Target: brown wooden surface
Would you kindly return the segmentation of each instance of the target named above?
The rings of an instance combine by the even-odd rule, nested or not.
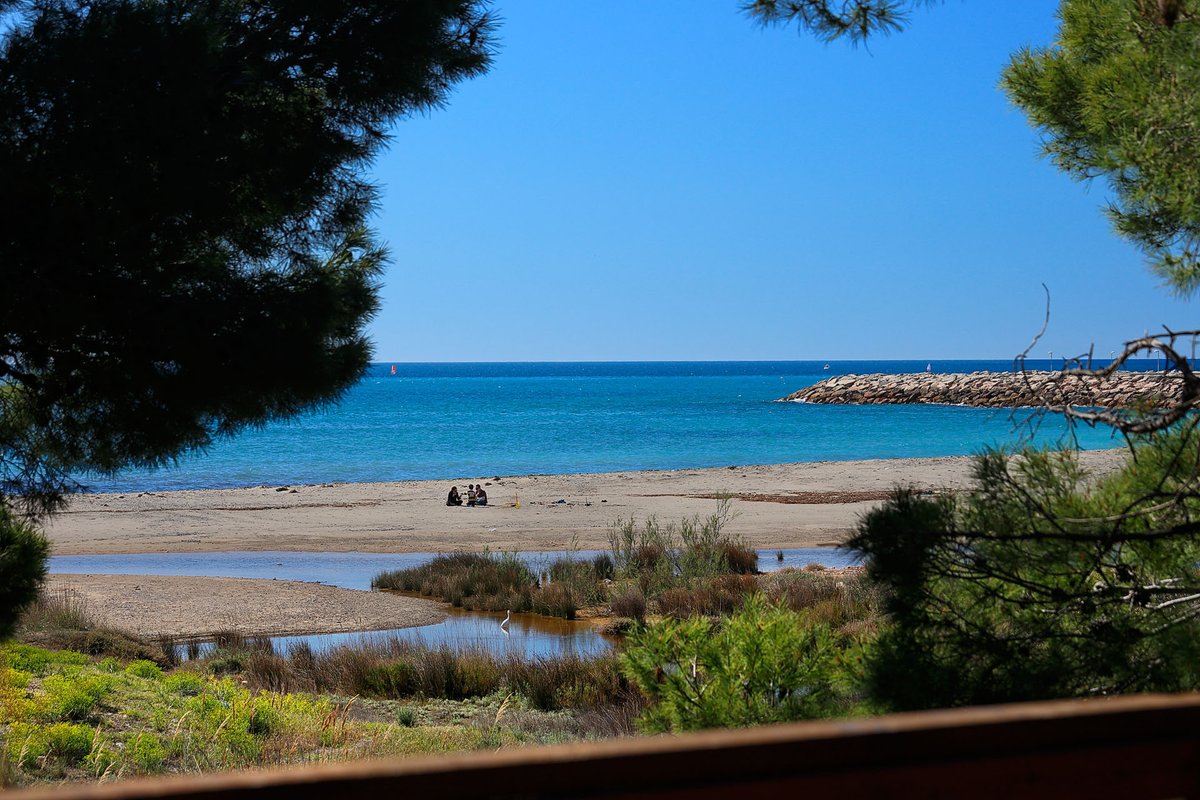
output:
[[[1021,704],[893,715],[869,719],[813,723],[470,754],[323,765],[289,770],[245,772],[6,792],[4,800],[136,800],[152,798],[194,800],[312,800],[396,798],[556,797],[669,798],[693,797],[780,798],[825,791],[835,798],[1140,798],[1200,797],[1200,694]]]

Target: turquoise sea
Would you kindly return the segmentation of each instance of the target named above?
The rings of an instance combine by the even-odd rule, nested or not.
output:
[[[924,361],[804,361],[777,362],[647,362],[375,364],[339,405],[291,421],[244,433],[164,469],[80,478],[93,491],[133,491],[358,481],[462,478],[537,473],[573,473],[920,456],[968,455],[988,446],[1010,445],[1030,436],[1029,412],[941,406],[817,406],[773,401],[832,374],[924,372]],[[932,361],[934,372],[1012,371],[1012,361]],[[1055,442],[1068,433],[1062,419],[1046,416],[1032,434],[1038,442]],[[1080,446],[1097,449],[1119,445],[1107,431],[1077,429]],[[1133,367],[1154,370],[1152,359]],[[1029,368],[1050,368],[1049,361]]]

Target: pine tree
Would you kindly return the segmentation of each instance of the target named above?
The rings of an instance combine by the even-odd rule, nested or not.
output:
[[[397,119],[443,105],[453,84],[487,70],[494,24],[483,0],[206,0],[0,0],[7,28],[0,37],[0,287],[0,507],[38,516],[54,509],[80,472],[160,465],[222,437],[333,401],[359,377],[370,355],[363,328],[377,307],[377,283],[385,254],[366,226],[377,195],[364,173]],[[6,550],[0,553],[0,585],[11,581]],[[15,602],[5,597],[0,619],[11,615]],[[17,518],[5,512],[0,527]]]

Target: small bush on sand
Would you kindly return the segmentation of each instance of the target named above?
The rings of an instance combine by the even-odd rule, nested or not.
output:
[[[527,612],[531,608],[533,591],[537,584],[536,577],[515,553],[494,554],[486,553],[459,553],[437,556],[429,563],[415,568],[381,573],[372,580],[372,588],[417,592],[472,610],[502,611],[508,609]]]
[[[630,586],[616,591],[610,600],[611,612],[613,616],[632,619],[639,621],[644,620],[646,611],[646,600],[639,588]]]
[[[44,591],[38,595],[36,600],[26,608],[20,619],[19,630],[23,632],[44,631],[86,631],[95,627],[88,605],[79,593],[70,589],[63,589],[52,591]]]

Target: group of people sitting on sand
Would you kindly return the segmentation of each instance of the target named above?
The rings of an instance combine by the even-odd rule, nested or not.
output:
[[[482,485],[469,484],[466,503],[467,506],[487,506],[487,494]],[[462,506],[464,501],[456,486],[453,486],[450,491],[446,502],[447,506]]]

